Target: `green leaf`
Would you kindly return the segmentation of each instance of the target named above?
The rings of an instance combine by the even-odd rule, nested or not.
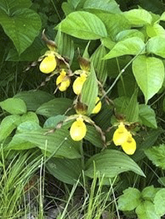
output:
[[[29,121],[22,122],[17,128],[17,133],[22,133],[30,131],[39,130],[41,130],[42,129],[38,122],[32,121],[29,120]]]
[[[147,35],[150,37],[158,36],[162,36],[162,38],[165,34],[165,30],[162,26],[157,23],[152,24],[154,25],[148,25],[146,29]]]
[[[155,194],[157,193],[158,189],[156,188],[153,187],[155,186],[147,186],[149,187],[145,187],[142,191],[141,196],[142,194],[142,199],[147,200],[153,202],[154,200]]]
[[[165,43],[165,37],[161,36],[157,36],[155,37],[151,37],[153,38],[149,39],[147,46],[147,51],[148,53],[152,53],[159,56],[163,58],[165,58],[165,49],[164,51]]]
[[[45,122],[43,127],[46,128],[55,128],[58,123],[64,121],[66,117],[67,116],[61,115],[56,115],[58,116],[53,116],[48,118]]]
[[[151,24],[152,20],[152,18],[151,14],[147,11],[143,9],[132,9],[132,10],[125,12],[124,11],[124,15],[128,20],[132,26],[141,26],[149,24]]]
[[[149,160],[150,159],[153,163],[153,164],[157,166],[158,167],[162,167],[160,168],[165,169],[165,145],[163,144],[164,145],[155,146],[151,148],[150,148],[147,150],[145,150],[145,153]]]
[[[163,13],[162,14],[160,18],[160,20],[165,21],[165,12]]]
[[[124,30],[120,32],[116,35],[116,41],[119,41],[124,40],[128,38],[137,37],[143,40],[144,42],[144,37],[143,33],[135,29],[132,29],[128,30]]]
[[[90,0],[86,0],[83,6],[83,9],[96,9],[109,12],[114,13],[119,13],[122,11],[119,9],[119,5],[115,2],[117,1],[111,0],[102,1]]]
[[[30,7],[32,3],[31,4],[31,0],[16,0],[18,1],[10,0],[5,1],[7,0],[1,0],[0,3],[0,9],[4,10],[6,13],[10,13],[9,12],[11,13],[19,9],[25,8],[29,8]]]
[[[52,158],[46,163],[46,167],[50,173],[51,174],[56,178],[61,181],[65,183],[71,184],[72,185],[78,180],[80,176],[82,171],[81,164],[81,160],[79,159],[65,159]]]
[[[81,92],[81,99],[82,103],[86,104],[88,107],[88,111],[87,109],[88,114],[90,114],[94,108],[95,107],[96,99],[98,95],[98,85],[96,76],[95,71],[93,65],[93,63],[91,63],[91,67],[89,75],[87,78],[87,79],[84,84]]]
[[[0,10],[0,23],[2,26],[5,32],[13,42],[19,54],[21,54],[25,49],[31,45],[35,38],[39,33],[39,31],[41,27],[41,21],[39,15],[32,10],[27,8],[22,8],[24,9],[19,9],[15,11],[11,14],[9,14],[6,12],[2,10]]]
[[[47,130],[43,129],[27,131],[20,133],[16,134],[11,141],[6,149],[19,150],[24,150],[25,148],[23,142],[28,143],[28,141],[32,145],[39,148],[47,153],[52,155],[56,157],[65,157],[71,159],[79,158],[81,157],[79,153],[79,142],[74,141],[70,138],[69,131],[63,128],[61,128],[52,133]],[[22,143],[20,146],[20,142]]]
[[[103,37],[106,37],[107,35],[106,29],[102,21],[95,15],[88,12],[78,11],[70,14],[61,22],[60,27],[61,31],[75,37],[86,40],[92,40],[99,39]]]
[[[42,104],[51,100],[54,99],[54,96],[46,92],[39,90],[35,91],[31,90],[33,91],[24,91],[19,93],[14,96],[14,98],[19,98],[23,100],[25,102],[27,106],[27,110],[29,110],[36,111]]]
[[[86,165],[86,169],[85,174],[90,177],[94,177],[94,171],[99,172],[99,173],[102,177],[103,175],[106,177],[114,177],[123,172],[130,171],[132,171],[142,176],[145,176],[143,172],[139,167],[130,157],[123,153],[119,151],[110,149],[107,149],[100,153],[95,155],[89,159]]]
[[[23,114],[27,112],[27,108],[25,103],[22,99],[18,98],[9,98],[1,102],[0,103],[0,107],[4,110],[11,114],[17,114],[15,115]]]
[[[154,206],[155,205],[151,202],[149,201],[145,201],[141,203],[136,209],[136,213],[139,219],[160,219],[160,217],[156,214]]]
[[[157,123],[154,110],[149,106],[147,105],[142,104],[140,105],[139,106],[139,117],[143,125],[153,128],[157,128]]]
[[[139,53],[143,53],[145,49],[145,45],[143,41],[141,41],[143,40],[137,37],[131,37],[133,38],[129,38],[124,40],[117,43],[116,44],[112,49],[104,58],[105,59],[110,59],[112,58],[121,56],[126,55],[135,55]]]
[[[118,206],[119,210],[126,211],[131,211],[135,209],[140,203],[141,194],[139,190],[135,188],[129,188],[123,191],[124,194],[119,197],[118,202]]]
[[[37,113],[31,112],[27,112],[27,113],[22,115],[21,118],[21,122],[32,121],[38,124],[39,124],[39,120],[36,114]]]
[[[163,63],[160,59],[153,57],[142,56],[138,56],[133,62],[132,69],[133,67],[133,73],[137,82],[138,85],[142,91],[145,97],[145,102],[147,103],[149,99],[153,97],[159,90],[162,86],[164,79],[164,67]]]
[[[87,133],[85,137],[86,141],[87,140],[95,146],[98,147],[103,148],[104,144],[103,143],[103,139],[102,141],[101,136],[96,129],[92,126],[87,125]]]
[[[102,59],[107,53],[107,52],[104,46],[102,45],[100,45],[95,51],[92,55],[91,58],[91,62],[93,62],[94,68],[96,70],[96,74],[99,81],[103,84],[105,83],[107,76],[107,62],[106,60],[102,60]]]
[[[36,111],[36,113],[47,117],[55,116],[61,114],[61,115],[65,113],[68,109],[68,108],[72,107],[72,101],[71,99],[63,98],[56,98],[54,99],[49,101],[41,105]]]
[[[21,117],[18,115],[11,115],[6,117],[2,120],[2,121],[0,125],[0,141],[4,140],[7,137],[11,134],[14,129],[16,129],[16,128],[19,124],[21,121]]]
[[[163,216],[165,213],[165,189],[160,189],[156,194],[154,200],[154,204],[156,213],[160,216]]]

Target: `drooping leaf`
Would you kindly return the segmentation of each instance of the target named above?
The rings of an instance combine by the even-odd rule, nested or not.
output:
[[[112,13],[119,13],[122,11],[119,9],[119,5],[115,2],[117,1],[111,0],[102,1],[90,0],[86,0],[83,6],[83,7],[85,10],[92,9],[96,9],[109,12]]]
[[[21,133],[15,134],[13,138],[9,144],[6,148],[6,149],[19,150],[25,150],[23,142],[28,143],[30,143],[31,146],[40,148],[43,151],[45,151],[45,155],[47,153],[56,157],[65,157],[71,159],[80,158],[79,149],[79,142],[76,142],[71,139],[69,135],[69,131],[63,128],[57,130],[53,133],[49,132],[49,130],[42,129],[27,131]]]
[[[68,159],[62,158],[64,159],[56,158],[52,158],[46,163],[46,167],[50,173],[51,174],[56,178],[61,181],[65,183],[71,184],[72,185],[78,180],[80,176],[82,171],[81,164],[81,159]]]
[[[25,103],[22,99],[18,98],[9,98],[1,102],[0,103],[0,107],[4,110],[11,114],[20,115],[18,114],[23,114],[27,112],[27,107]]]
[[[156,194],[154,200],[154,204],[156,213],[160,216],[163,216],[165,213],[165,188],[164,190],[163,188],[159,190]]]
[[[154,204],[150,201],[143,201],[145,202],[141,202],[141,203],[136,209],[136,213],[138,217],[138,218],[143,219],[160,219],[160,218],[156,213],[154,206]]]
[[[142,124],[143,124],[149,127],[153,128],[157,128],[157,124],[154,110],[149,106],[147,105],[142,104],[140,105],[139,106],[139,117],[141,120]]]
[[[120,196],[118,200],[118,206],[119,210],[126,211],[131,211],[135,209],[140,203],[141,194],[139,190],[135,188],[129,188],[123,191],[123,195]]]
[[[145,153],[149,160],[150,159],[153,163],[153,164],[160,168],[165,169],[165,145],[163,144],[164,145],[154,146],[153,147],[146,150],[145,149]]]
[[[41,22],[40,18],[38,14],[32,10],[27,8],[22,8],[12,12],[12,14],[8,14],[5,10],[0,9],[0,23],[2,26],[5,32],[13,42],[19,54],[21,54],[25,49],[31,45],[35,38],[39,33],[39,31],[41,27]]]
[[[147,103],[149,99],[153,97],[159,90],[162,86],[164,79],[164,67],[163,63],[160,59],[153,57],[149,57],[142,55],[140,56],[138,56],[133,62],[132,69],[133,67],[133,73],[137,82],[138,85],[142,91],[145,97],[145,102]]]
[[[102,38],[107,36],[107,32],[105,27],[102,21],[95,15],[91,13],[82,11],[78,11],[70,14],[61,22],[60,27],[61,31],[72,36],[82,39],[89,40],[93,40]]]
[[[105,80],[106,82],[107,74],[107,62],[106,60],[102,60],[102,59],[107,53],[107,52],[104,46],[102,45],[100,45],[97,49],[92,55],[91,57],[91,61],[93,62],[94,67],[96,71],[96,73],[98,80],[104,84]]]
[[[56,98],[54,99],[49,101],[41,105],[36,111],[37,114],[42,115],[48,117],[55,116],[60,114],[61,115],[65,113],[71,106],[72,108],[72,100],[67,98]]]
[[[152,18],[151,14],[147,11],[143,9],[134,9],[124,12],[124,15],[128,20],[132,26],[141,26],[149,24],[151,24],[152,20]]]
[[[96,99],[98,95],[98,84],[94,68],[92,63],[91,62],[91,67],[89,77],[88,75],[87,79],[84,84],[81,92],[81,99],[82,103],[86,104],[88,107],[88,114],[90,114],[94,108],[95,107]]]
[[[94,171],[99,172],[101,176],[110,177],[114,177],[123,172],[128,171],[132,171],[142,176],[144,176],[144,174],[142,170],[139,167],[130,157],[123,153],[119,151],[110,149],[107,149],[100,153],[95,155],[89,159],[86,165],[86,169],[85,174],[90,177],[94,177]]]
[[[163,58],[165,58],[165,53],[164,49],[165,45],[165,37],[161,36],[154,36],[156,37],[151,37],[153,38],[149,39],[147,46],[147,51],[148,53],[152,53],[156,55],[161,56]]]
[[[0,125],[0,141],[4,140],[7,137],[11,134],[14,129],[16,129],[16,128],[19,124],[21,121],[21,117],[18,115],[9,115],[11,116],[6,116],[2,121]]]
[[[126,55],[135,55],[139,53],[144,53],[145,47],[145,45],[141,38],[135,37],[131,37],[133,38],[129,38],[118,42],[112,49],[104,58],[105,59],[110,59],[112,58],[121,56]]]
[[[54,97],[54,96],[49,93],[39,90],[35,91],[31,90],[32,91],[24,91],[19,93],[14,96],[15,98],[19,98],[23,100],[26,104],[27,106],[27,110],[30,110],[34,111],[38,109],[36,108],[39,108],[42,104],[47,102],[55,98]]]

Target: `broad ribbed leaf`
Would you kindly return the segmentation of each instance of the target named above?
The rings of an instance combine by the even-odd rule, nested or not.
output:
[[[155,146],[151,148],[150,148],[147,150],[145,150],[145,153],[149,160],[150,159],[153,163],[153,164],[157,166],[158,167],[162,167],[160,168],[165,169],[165,146],[164,144],[159,146]]]
[[[37,109],[36,113],[47,117],[55,116],[61,114],[61,115],[65,113],[68,109],[68,108],[72,107],[72,101],[71,99],[63,98],[56,98],[54,99],[49,101],[43,104]]]
[[[164,79],[164,67],[163,62],[159,59],[154,57],[140,56],[133,61],[133,67],[132,65],[134,75],[138,85],[142,91],[145,97],[145,102],[147,103],[149,99],[153,97],[159,90],[162,86]]]
[[[118,200],[118,206],[119,210],[126,211],[131,211],[135,209],[140,203],[141,194],[139,190],[135,188],[129,188],[123,191],[123,195],[120,196]]]
[[[162,36],[158,36],[151,38],[148,42],[147,47],[147,51],[148,53],[152,53],[156,55],[161,56],[163,58],[165,58],[165,49],[164,51],[165,45],[165,35],[164,37]]]
[[[145,47],[145,45],[141,38],[135,37],[131,37],[133,38],[129,38],[119,42],[115,45],[112,49],[104,58],[105,59],[110,59],[112,58],[121,56],[126,55],[135,55],[139,53],[144,53]]]
[[[81,164],[81,159],[66,159],[52,158],[46,163],[46,167],[50,173],[51,174],[56,178],[61,181],[65,183],[67,183],[72,185],[78,180],[80,176],[82,171]]]
[[[143,125],[145,125],[152,128],[157,128],[157,124],[154,110],[149,106],[147,105],[142,104],[140,105],[139,106],[139,117]]]
[[[14,96],[15,98],[19,98],[23,100],[26,104],[27,106],[27,110],[31,110],[34,111],[38,109],[36,108],[39,108],[42,104],[51,100],[54,99],[54,96],[49,93],[39,90],[35,91],[31,90],[33,91],[24,91],[19,93]]]
[[[103,140],[101,138],[101,134],[92,126],[87,125],[87,133],[85,137],[85,139],[89,141],[93,145],[96,147],[100,147],[103,148],[104,146]]]
[[[130,157],[123,153],[119,151],[110,149],[109,151],[108,149],[96,155],[95,155],[89,159],[87,163],[86,168],[85,174],[90,177],[93,178],[95,174],[94,171],[101,173],[99,174],[106,177],[114,177],[123,172],[130,171],[132,171],[142,176],[145,176],[143,172],[139,167]]]
[[[141,203],[136,209],[136,213],[139,219],[160,219],[159,215],[156,214],[155,208],[153,202],[149,201],[143,201],[145,202],[141,202]]]
[[[12,13],[16,10],[24,8],[29,8],[31,5],[32,4],[30,0],[16,0],[18,1],[12,0],[1,0],[0,3],[0,9],[4,10],[7,14],[10,10],[10,13]]]
[[[11,114],[17,114],[15,115],[23,114],[27,112],[27,108],[25,103],[22,99],[18,98],[9,98],[1,102],[0,103],[0,107],[4,110]]]
[[[96,9],[109,12],[112,13],[119,13],[122,11],[119,9],[119,5],[115,2],[117,1],[111,0],[98,1],[94,0],[86,0],[84,5],[83,8],[86,9]]]
[[[70,14],[61,22],[60,27],[61,31],[68,34],[78,38],[88,40],[92,40],[99,39],[103,37],[106,37],[107,35],[106,29],[102,21],[95,15],[88,12],[78,11]]]
[[[7,14],[9,13],[1,9],[0,10],[0,23],[2,26],[5,32],[8,36],[13,42],[19,54],[21,54],[25,49],[31,45],[35,38],[39,33],[39,31],[41,27],[41,22],[40,18],[38,14],[32,10],[27,8],[24,8],[16,10],[11,14]]]
[[[21,117],[18,115],[9,115],[11,116],[6,116],[2,121],[0,125],[0,141],[1,141],[10,135],[15,128],[16,130],[16,128],[19,124],[21,121]]]
[[[152,18],[151,14],[147,11],[143,9],[135,9],[125,12],[124,13],[125,16],[128,20],[132,26],[140,26],[144,25],[151,24],[152,20]]]
[[[91,69],[88,77],[87,78],[87,79],[84,84],[81,92],[81,99],[82,103],[86,104],[88,107],[88,114],[90,114],[94,108],[95,106],[96,100],[98,93],[98,84],[94,68],[92,62],[91,64]]]
[[[97,49],[92,55],[91,57],[91,61],[93,62],[94,67],[96,71],[97,78],[98,78],[100,82],[104,83],[106,81],[107,75],[107,62],[106,60],[102,60],[102,59],[107,53],[107,52],[104,46],[102,45],[100,45]]]
[[[23,142],[27,143],[26,144],[30,143],[31,146],[40,148],[46,155],[46,152],[56,157],[65,157],[70,159],[79,158],[80,158],[79,149],[79,143],[72,140],[69,135],[69,131],[63,128],[57,130],[53,133],[49,133],[49,131],[44,129],[34,130],[30,131],[26,131],[22,133],[15,134],[12,140],[6,148],[6,149],[19,150],[25,150]]]

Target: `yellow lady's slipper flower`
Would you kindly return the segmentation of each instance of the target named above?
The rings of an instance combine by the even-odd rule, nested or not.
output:
[[[97,114],[101,110],[102,104],[101,101],[99,101],[101,99],[98,97],[96,98],[96,103],[98,104],[94,108],[92,112],[93,114]],[[99,101],[99,102],[98,101]],[[98,103],[97,102],[98,102]]]
[[[113,141],[116,146],[120,145],[127,141],[127,140],[129,133],[125,127],[126,126],[122,123],[124,122],[121,122],[118,127],[118,129],[114,132],[113,137]]]
[[[132,136],[130,132],[129,135],[126,141],[122,144],[121,145],[121,146],[125,153],[127,153],[129,155],[135,154],[134,153],[136,149],[136,142]]]
[[[79,95],[81,92],[83,85],[86,80],[87,76],[85,73],[83,73],[78,77],[76,78],[73,84],[73,90],[76,95]]]
[[[79,141],[83,139],[85,137],[87,130],[85,123],[84,123],[82,118],[80,117],[78,117],[74,123],[72,125],[70,129],[70,134],[71,138],[75,141]]]
[[[61,70],[63,71],[61,71],[59,76],[57,77],[56,82],[57,87],[58,86],[60,87],[58,87],[60,91],[65,91],[70,85],[70,79],[67,75],[66,77],[66,73],[64,69]]]
[[[47,54],[47,55],[42,61],[40,64],[39,68],[42,73],[48,74],[55,70],[56,66],[57,66],[57,62],[55,57],[54,54]]]

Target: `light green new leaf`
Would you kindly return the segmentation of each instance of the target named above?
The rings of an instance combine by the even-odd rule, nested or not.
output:
[[[123,195],[120,196],[118,200],[118,206],[119,210],[126,211],[131,211],[135,209],[140,203],[141,194],[139,190],[135,188],[129,188],[123,191]]]
[[[119,41],[124,40],[128,38],[137,37],[143,40],[144,42],[144,34],[141,32],[135,29],[132,29],[128,30],[124,30],[120,32],[116,35],[116,41]]]
[[[27,110],[31,110],[34,111],[38,109],[36,108],[39,108],[42,104],[51,100],[54,99],[54,96],[49,93],[39,90],[35,91],[31,90],[32,91],[24,91],[19,93],[14,96],[14,98],[19,98],[23,100],[26,104],[27,106]]]
[[[164,145],[156,146],[155,146],[146,150],[145,149],[145,153],[149,160],[150,159],[153,163],[153,164],[157,166],[158,167],[162,167],[160,168],[165,169],[165,145],[163,144]]]
[[[147,105],[142,104],[140,105],[139,106],[139,117],[143,125],[145,125],[152,128],[157,128],[157,123],[154,110],[149,106]]]
[[[159,188],[154,188],[154,186],[147,186],[149,187],[145,187],[142,191],[141,196],[142,194],[142,199],[147,200],[153,202],[154,200],[154,198],[156,194],[159,190]]]
[[[160,219],[159,215],[157,215],[155,210],[154,205],[152,202],[148,201],[143,201],[145,202],[141,202],[141,203],[136,209],[136,213],[139,219]]]
[[[37,114],[42,115],[48,117],[55,116],[61,114],[61,115],[65,113],[71,106],[72,108],[72,100],[67,98],[56,98],[54,99],[49,101],[41,105],[36,111]],[[69,111],[70,113],[72,112],[70,111]]]
[[[163,216],[165,213],[165,189],[160,189],[156,194],[154,200],[154,204],[156,213],[160,216]]]
[[[9,98],[1,102],[0,103],[0,107],[4,110],[11,114],[17,114],[15,115],[23,114],[27,112],[27,108],[25,103],[22,99],[18,98]]]
[[[21,54],[25,49],[31,45],[35,38],[39,33],[39,31],[41,27],[41,22],[40,18],[38,14],[32,10],[27,8],[22,8],[24,9],[19,9],[15,11],[11,14],[9,14],[1,9],[0,12],[0,23],[2,26],[4,30],[4,31],[13,42],[19,54]]]
[[[18,150],[25,150],[24,146],[23,141],[26,143],[30,143],[34,146],[39,148],[46,153],[53,155],[57,157],[65,157],[71,159],[79,158],[81,157],[79,153],[79,142],[76,142],[71,139],[69,135],[69,131],[63,128],[57,130],[53,133],[49,133],[49,130],[42,129],[34,130],[29,131],[25,129],[25,132],[15,134],[12,140],[9,144],[7,148],[7,149]],[[22,144],[19,143],[21,142]]]
[[[142,91],[145,97],[145,102],[147,103],[149,99],[153,97],[159,90],[162,86],[164,79],[164,66],[162,60],[159,59],[154,57],[140,56],[138,56],[133,62],[132,69],[133,67],[133,73],[137,82],[138,85]]]
[[[104,58],[105,59],[110,59],[116,57],[122,56],[125,55],[135,55],[139,53],[144,53],[145,47],[145,45],[141,38],[135,37],[131,37],[133,38],[129,38],[124,40],[117,43],[116,44],[112,49]]]
[[[81,159],[68,159],[62,158],[64,159],[56,158],[52,158],[46,163],[46,167],[50,173],[51,174],[56,178],[61,181],[65,183],[71,184],[72,185],[78,180],[80,176],[82,171],[81,164]]]
[[[161,56],[163,58],[165,58],[165,35],[164,37],[162,36],[157,36],[155,37],[151,37],[153,38],[149,39],[147,46],[147,51],[148,53],[152,53],[156,55]]]
[[[89,159],[86,165],[86,169],[85,174],[90,177],[93,178],[95,174],[94,171],[99,172],[101,176],[110,177],[114,177],[123,172],[130,171],[132,171],[142,176],[145,176],[143,172],[137,164],[128,156],[122,152],[116,150],[108,149],[100,153],[95,155]]]
[[[9,115],[11,116],[6,116],[2,121],[0,125],[0,141],[4,140],[7,137],[11,134],[14,129],[16,129],[16,128],[19,124],[21,121],[21,117],[18,115]]]
[[[152,22],[152,18],[151,14],[147,11],[143,9],[132,9],[132,10],[124,12],[124,15],[128,20],[132,26],[141,26],[145,25],[153,23]]]
[[[165,21],[165,12],[163,13],[162,14],[160,18],[160,20]]]
[[[107,36],[107,32],[103,22],[95,15],[91,13],[82,11],[78,11],[70,14],[60,23],[60,27],[61,31],[67,34],[81,39],[88,40],[93,40],[102,38]]]
[[[119,9],[119,5],[115,2],[117,1],[111,0],[98,1],[94,0],[86,0],[83,6],[83,7],[85,10],[88,9],[86,10],[91,9],[96,9],[109,12],[112,13],[119,13],[122,11]]]
[[[165,30],[162,26],[157,23],[152,24],[154,25],[148,25],[146,29],[147,35],[150,37],[158,36],[162,36],[162,38],[165,34]]]
[[[92,114],[91,113],[95,106],[97,95],[98,97],[98,84],[95,72],[93,65],[93,63],[91,63],[91,67],[89,75],[87,78],[87,79],[84,84],[81,92],[81,99],[82,103],[86,104],[88,107],[88,111],[87,109],[88,114]]]
[[[107,52],[104,46],[102,45],[100,45],[95,51],[92,55],[91,58],[92,63],[93,61],[94,69],[95,67],[97,77],[100,82],[104,84],[105,80],[106,82],[107,74],[107,62],[106,60],[102,60],[102,59],[107,53]]]

